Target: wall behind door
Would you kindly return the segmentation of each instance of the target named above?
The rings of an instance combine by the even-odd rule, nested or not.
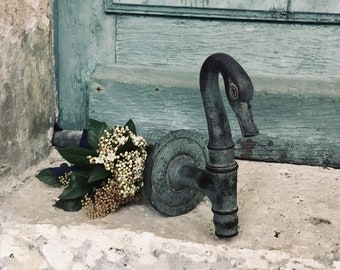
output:
[[[0,7],[0,136],[0,177],[1,185],[5,188],[7,183],[13,185],[21,172],[45,158],[51,149],[52,128],[55,120],[55,91],[53,80],[54,73],[52,47],[52,19],[51,15],[52,7],[51,1],[45,0],[0,0]]]

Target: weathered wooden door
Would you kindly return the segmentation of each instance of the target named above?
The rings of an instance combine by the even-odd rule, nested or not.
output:
[[[132,117],[141,134],[154,141],[169,131],[184,128],[195,128],[206,134],[205,118],[199,92],[198,77],[201,64],[211,53],[222,52],[232,55],[244,68],[252,79],[256,93],[252,103],[254,117],[261,134],[255,138],[242,139],[234,116],[226,105],[236,144],[237,157],[249,159],[340,167],[340,53],[340,5],[337,0],[320,1],[276,0],[261,1],[187,0],[162,1],[156,0],[55,0],[56,74],[58,91],[59,125],[65,129],[81,129],[87,126],[89,117],[105,121],[110,125],[121,124]]]

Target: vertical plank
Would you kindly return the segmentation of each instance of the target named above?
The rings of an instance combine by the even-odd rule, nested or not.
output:
[[[103,64],[113,64],[115,61],[115,17],[105,15],[103,1],[79,0],[56,0],[55,16],[57,17],[57,49],[56,58],[58,62],[57,65],[56,75],[58,90],[59,123],[62,128],[69,129],[81,129],[85,127],[88,121],[88,102],[89,82],[92,73],[99,62]]]

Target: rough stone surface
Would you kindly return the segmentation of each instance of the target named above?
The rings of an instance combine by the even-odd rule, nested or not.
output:
[[[42,160],[49,153],[50,145],[50,140],[55,109],[55,92],[53,84],[52,40],[51,27],[51,1],[45,0],[1,0],[0,5],[0,113],[1,117],[0,126],[0,178],[2,183],[11,176],[16,176],[30,166]]]
[[[187,214],[176,217],[163,217],[145,201],[125,207],[118,212],[98,220],[89,220],[84,212],[67,213],[51,206],[62,190],[48,187],[34,178],[36,170],[57,165],[63,161],[54,153],[49,159],[25,173],[22,177],[27,179],[24,184],[16,187],[12,193],[0,198],[0,269],[198,269],[340,269],[340,196],[340,170],[327,168],[243,161],[239,161],[239,184],[238,193],[240,228],[238,236],[228,240],[215,237],[209,200],[204,199],[199,206]]]

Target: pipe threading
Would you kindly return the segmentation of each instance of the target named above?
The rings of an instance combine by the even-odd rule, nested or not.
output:
[[[235,208],[235,209],[228,211],[222,211],[211,208],[211,209],[214,214],[221,215],[229,215],[234,214],[238,212],[238,207]]]
[[[212,173],[226,173],[230,172],[235,171],[238,169],[238,165],[235,161],[235,164],[233,166],[229,167],[216,167],[210,164],[207,164],[206,168],[207,170],[208,171]]]

